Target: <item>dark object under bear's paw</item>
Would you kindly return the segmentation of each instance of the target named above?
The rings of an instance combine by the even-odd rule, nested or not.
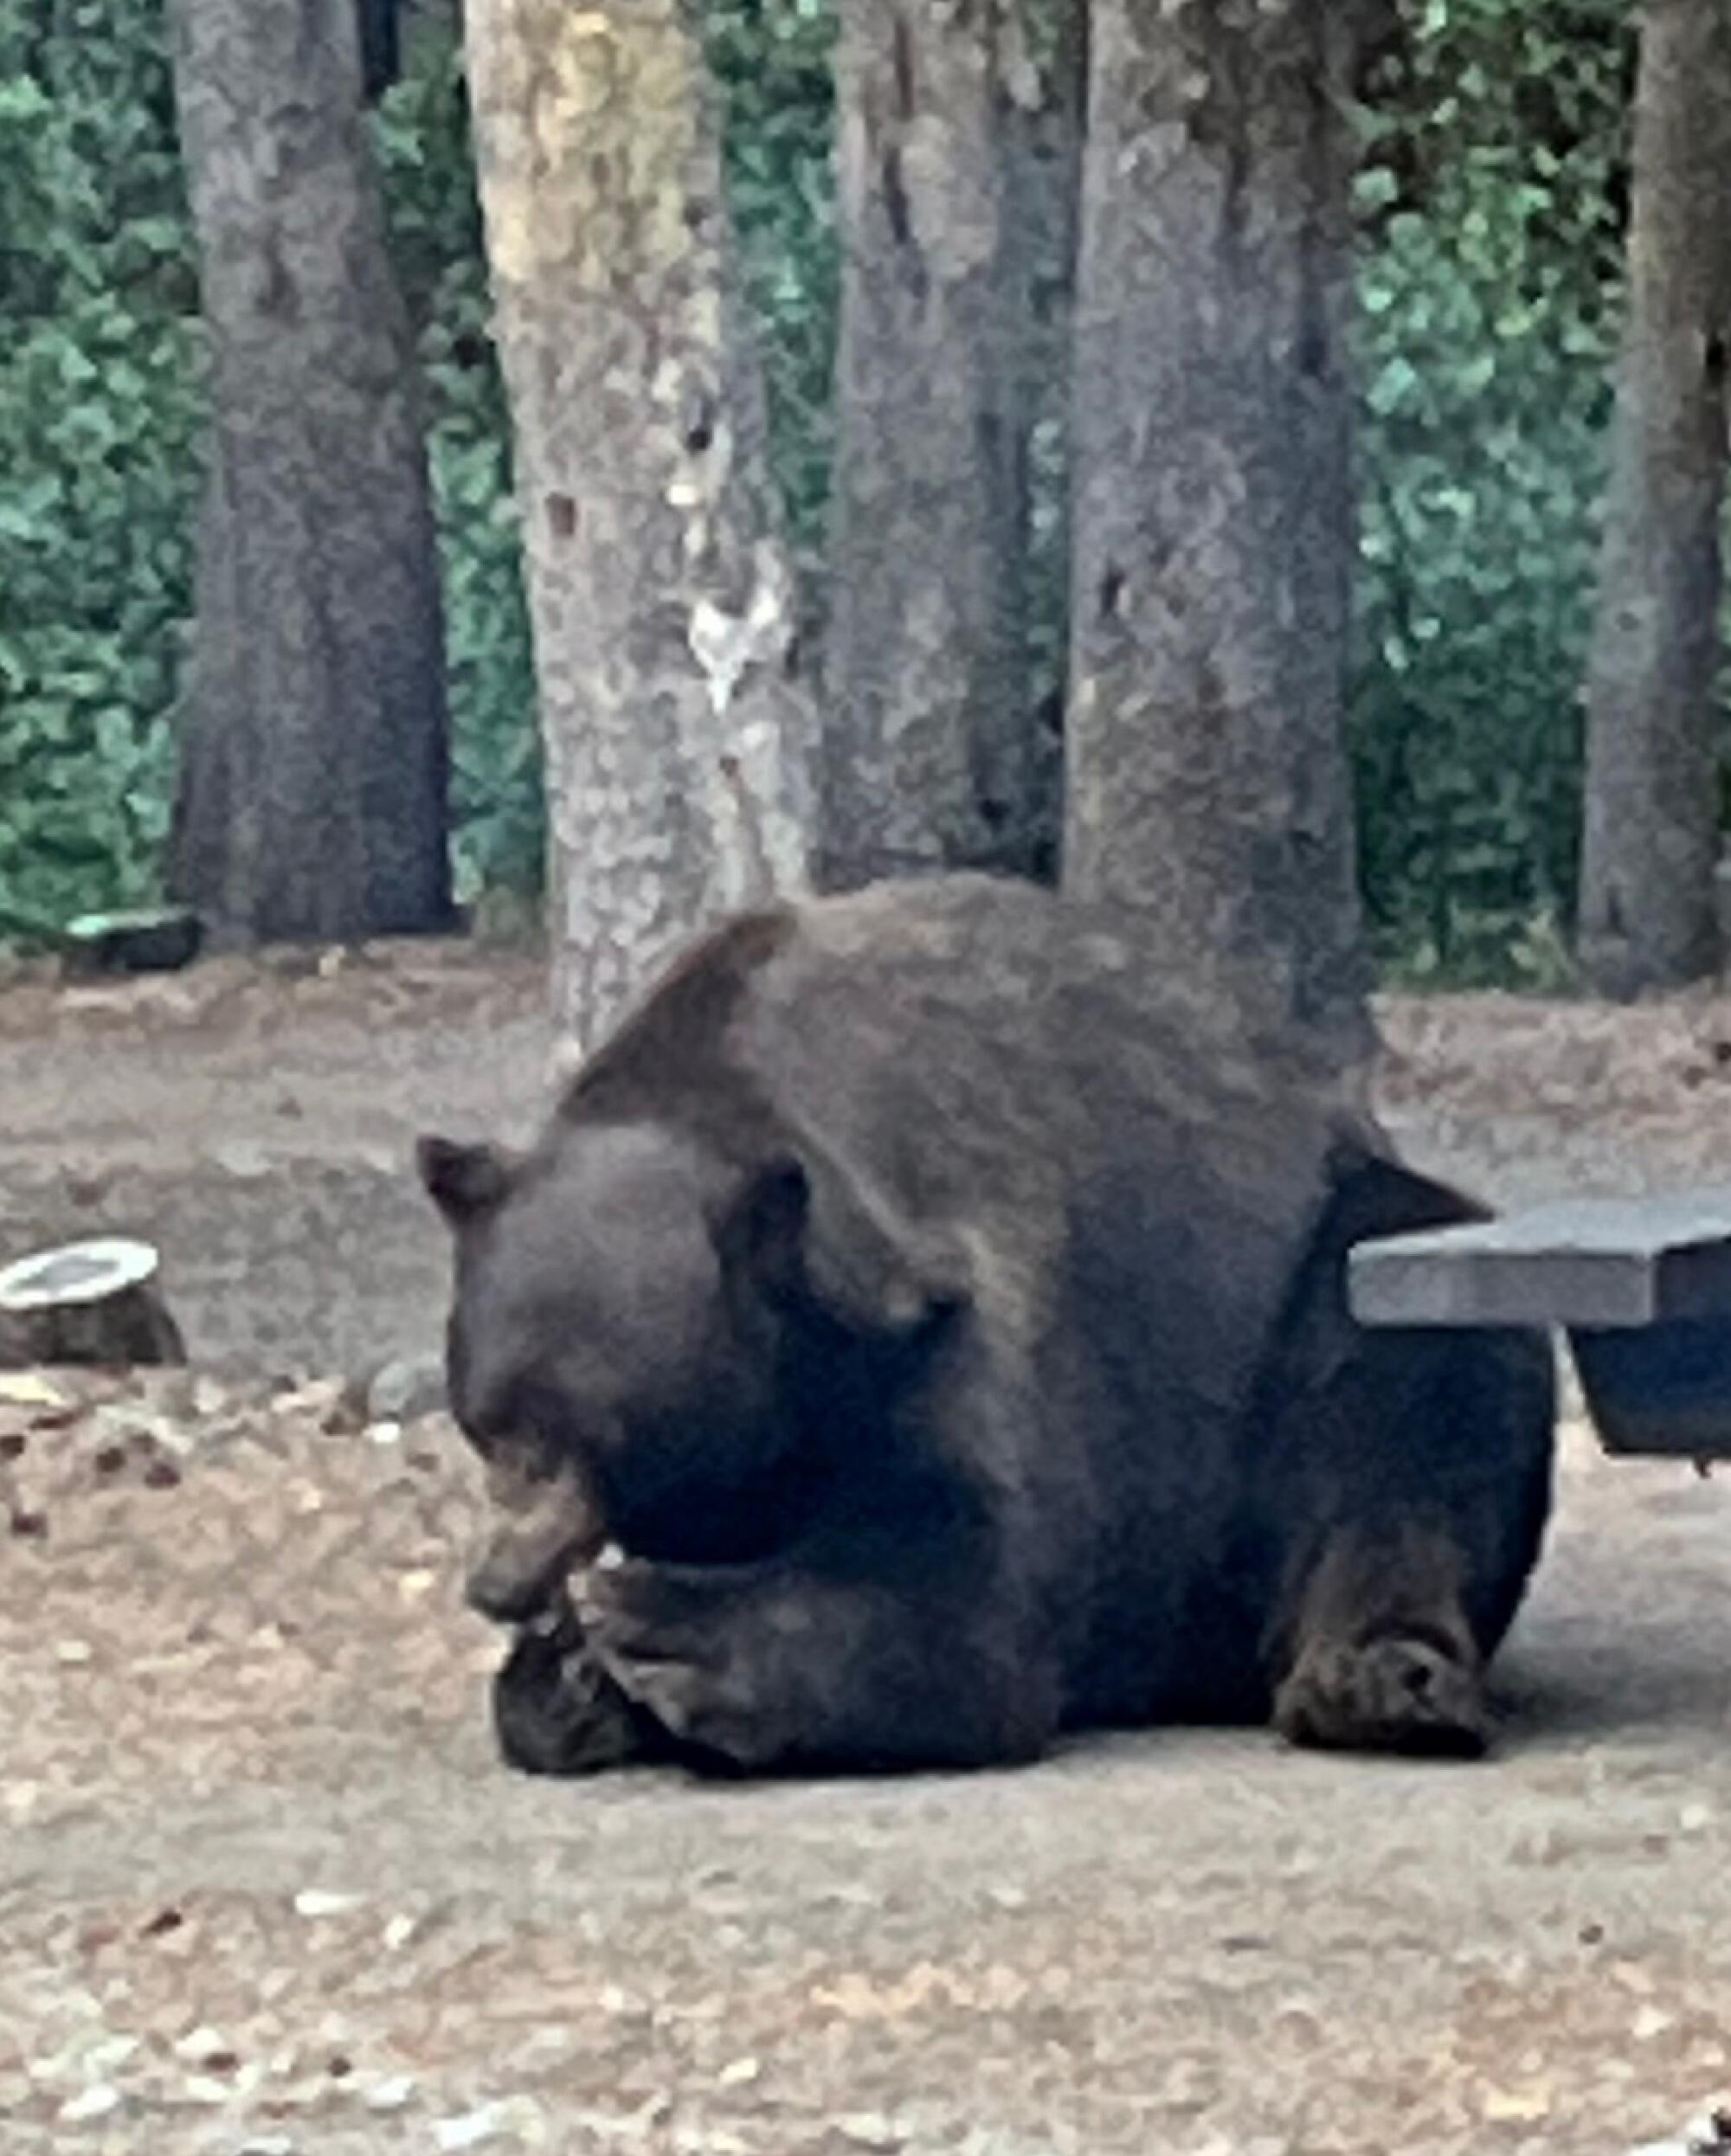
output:
[[[496,1734],[505,1762],[528,1774],[573,1777],[662,1755],[666,1748],[656,1725],[626,1696],[590,1657],[571,1612],[523,1626],[492,1683],[492,1704]]]

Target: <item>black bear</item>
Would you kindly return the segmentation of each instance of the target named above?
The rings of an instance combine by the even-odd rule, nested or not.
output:
[[[1271,1715],[1295,1741],[1470,1755],[1486,1742],[1483,1676],[1537,1561],[1550,1502],[1554,1412],[1552,1354],[1541,1333],[1361,1333],[1345,1305],[1346,1251],[1373,1236],[1477,1215],[1468,1201],[1401,1167],[1362,1110],[1305,1063],[1303,1042],[1257,1039],[1206,1000],[1152,976],[1125,922],[1030,886],[972,874],[897,884],[740,917],[698,943],[584,1065],[527,1153],[423,1139],[421,1175],[455,1233],[448,1371],[453,1408],[501,1500],[501,1529],[471,1581],[471,1599],[518,1633],[494,1689],[505,1754],[526,1770],[567,1773],[660,1754],[721,1770],[981,1765],[1031,1760],[1066,1728]]]

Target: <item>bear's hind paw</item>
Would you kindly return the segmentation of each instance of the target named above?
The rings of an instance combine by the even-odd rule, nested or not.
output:
[[[1485,1753],[1490,1732],[1479,1672],[1432,1640],[1412,1633],[1379,1637],[1358,1644],[1322,1640],[1305,1647],[1276,1695],[1274,1726],[1292,1744],[1319,1748],[1374,1751],[1427,1757],[1474,1759]]]

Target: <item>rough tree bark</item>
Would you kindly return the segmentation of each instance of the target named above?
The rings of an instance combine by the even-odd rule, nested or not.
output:
[[[196,616],[170,877],[177,896],[196,907],[222,940],[344,938],[441,930],[452,920],[445,825],[447,759],[442,625],[431,512],[409,325],[390,267],[363,105],[354,0],[302,0],[266,7],[243,0],[173,0],[177,97],[200,258],[214,409],[196,570]]]
[[[1071,665],[1066,740],[1065,885],[1139,907],[1156,962],[1246,1006],[1271,1026],[1309,1028],[1349,1069],[1369,1047],[1350,788],[1342,730],[1353,537],[1347,322],[1352,155],[1347,111],[1361,24],[1355,7],[1325,0],[1094,0],[1075,336]]]
[[[1052,274],[1054,238],[1066,259],[1076,183],[1080,28],[1077,0],[841,0],[837,66],[839,210],[843,244],[831,620],[825,672],[823,878],[839,885],[882,874],[970,866],[1026,871],[1051,850],[1053,801],[1040,798],[1029,662],[1029,451],[1045,373],[1048,325],[1065,280]]]
[[[1594,633],[1586,679],[1586,774],[1578,950],[1587,975],[1603,993],[1624,996],[1705,975],[1717,962],[1712,879],[1717,844],[1715,686],[1720,660],[1721,525],[1727,473],[1727,364],[1731,330],[1731,15],[1722,0],[1649,0],[1643,18],[1635,124],[1633,194],[1627,248],[1627,295]]]
[[[470,0],[466,29],[481,192],[502,360],[512,414],[550,801],[556,1007],[577,1046],[594,1040],[676,941],[733,907],[802,886],[808,876],[814,718],[798,668],[792,575],[772,517],[765,471],[763,389],[738,314],[731,235],[723,193],[717,109],[687,0]]]

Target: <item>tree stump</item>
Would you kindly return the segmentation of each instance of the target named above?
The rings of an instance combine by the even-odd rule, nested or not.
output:
[[[185,1363],[183,1340],[158,1286],[158,1254],[150,1244],[127,1239],[102,1239],[37,1252],[0,1269],[0,1369],[72,1365],[107,1368]]]

